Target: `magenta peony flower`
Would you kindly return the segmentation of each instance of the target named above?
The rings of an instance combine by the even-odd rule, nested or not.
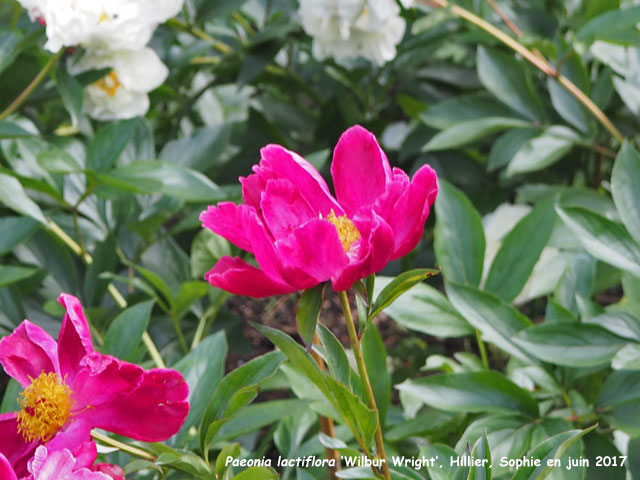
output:
[[[94,472],[87,468],[82,468],[77,465],[77,461],[69,450],[65,449],[60,451],[50,452],[46,447],[41,445],[36,449],[35,454],[28,465],[28,475],[22,478],[22,480],[112,480],[112,478],[103,473]],[[18,480],[18,477],[6,458],[0,453],[0,479],[5,480]]]
[[[400,169],[392,168],[373,134],[358,125],[344,132],[335,148],[331,170],[336,196],[332,196],[326,183],[316,169],[302,157],[278,145],[268,145],[262,149],[260,164],[253,167],[254,174],[241,179],[245,205],[223,202],[209,208],[199,216],[203,225],[241,248],[254,254],[259,269],[238,258],[222,257],[205,277],[212,285],[236,294],[260,297],[294,292],[331,280],[335,291],[346,291],[358,280],[382,269],[388,262],[404,255],[416,246],[422,234],[426,220],[438,190],[436,174],[429,166],[422,166],[411,179]]]
[[[67,309],[57,342],[38,326],[26,320],[11,334],[0,341],[0,361],[6,372],[24,387],[19,399],[20,411],[0,415],[0,451],[12,465],[18,475],[26,474],[26,464],[38,445],[46,444],[49,452],[68,449],[77,460],[79,467],[88,467],[96,458],[96,448],[90,437],[91,428],[100,428],[138,440],[153,442],[165,440],[179,430],[188,413],[188,386],[179,372],[169,369],[154,369],[146,371],[138,366],[94,351],[89,326],[77,298],[63,293],[58,300]]]

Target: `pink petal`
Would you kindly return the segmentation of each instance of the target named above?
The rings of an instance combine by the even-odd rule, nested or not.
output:
[[[31,380],[39,376],[41,372],[58,372],[58,362],[57,345],[54,339],[40,327],[25,319],[10,335],[0,340],[0,361],[8,375],[14,378],[24,387],[31,385]]]
[[[242,186],[243,198],[246,205],[254,208],[258,211],[260,208],[261,195],[264,190],[267,181],[257,174],[253,174],[246,177],[240,177],[239,180]],[[254,172],[259,166],[253,166]]]
[[[353,221],[362,236],[359,246],[359,256],[354,260],[338,275],[332,278],[332,286],[335,291],[344,291],[349,289],[356,281],[379,271],[389,262],[393,252],[394,236],[391,227],[379,216],[373,212],[355,215]]]
[[[340,206],[331,195],[328,186],[317,170],[307,161],[296,153],[288,150],[279,145],[269,145],[261,149],[261,160],[259,165],[253,168],[256,174],[260,176],[265,183],[271,179],[282,179],[287,180],[296,186],[313,210],[325,216],[333,209],[337,214],[342,214]]]
[[[60,373],[70,387],[74,388],[75,373],[83,357],[92,352],[93,348],[89,326],[84,314],[79,300],[74,296],[67,294],[62,294],[58,299],[59,303],[66,309],[66,313],[63,319],[58,341],[58,354],[60,365]]]
[[[350,128],[342,134],[334,151],[331,172],[338,201],[350,217],[363,206],[373,205],[378,197],[382,196],[385,192],[387,180],[392,178],[391,168],[385,155],[373,134],[360,126],[356,125]]]
[[[141,382],[133,391],[126,395],[115,396],[109,401],[105,402],[83,412],[79,415],[93,426],[141,441],[154,442],[162,441],[177,433],[184,422],[189,410],[188,398],[188,386],[180,373],[170,369],[153,369],[145,372]],[[109,388],[110,382],[105,381],[104,388]]]
[[[17,477],[14,471],[6,457],[0,453],[0,479],[5,480],[17,480]]]
[[[92,465],[97,456],[97,449],[95,443],[92,439],[90,433],[93,426],[84,419],[74,416],[46,445],[48,453],[60,451],[66,449],[70,451],[75,459],[77,468],[86,467]]]
[[[26,442],[18,431],[17,421],[15,412],[0,414],[0,454],[4,455],[14,469],[16,474],[20,477],[24,476],[27,472],[27,462],[31,457],[38,444],[37,442]]]
[[[101,463],[93,466],[91,469],[96,472],[100,472],[104,474],[109,476],[113,480],[126,480],[125,475],[123,470],[120,466],[111,464]]]
[[[242,220],[245,225],[247,234],[250,239],[253,253],[260,268],[264,273],[278,283],[289,284],[282,276],[280,265],[280,256],[275,245],[274,239],[254,210],[249,208],[242,209]]]
[[[294,230],[287,244],[283,244],[280,250],[286,261],[315,279],[314,284],[329,280],[348,265],[349,259],[345,253],[335,226],[326,220],[316,218],[308,222],[303,226]],[[313,284],[303,287],[309,288]]]
[[[200,220],[205,227],[220,235],[235,245],[244,250],[251,251],[251,244],[245,233],[243,225],[241,221],[241,208],[247,208],[244,206],[238,206],[231,202],[222,202],[215,206],[209,206],[207,210],[201,213]]]
[[[285,238],[290,235],[293,230],[302,225],[312,218],[318,218],[318,212],[313,211],[306,200],[302,196],[297,188],[292,183],[287,180],[272,180],[267,183],[266,188],[262,196],[261,204],[262,214],[266,224],[275,239]]]
[[[33,459],[30,463],[30,470],[33,475],[33,480],[58,480],[62,478],[66,480],[111,480],[111,478],[102,473],[94,472],[88,469],[79,467],[71,451],[65,449],[58,451],[50,451],[44,446],[40,446],[36,451]]]
[[[423,233],[426,220],[429,214],[430,207],[435,200],[438,190],[438,185],[435,171],[429,165],[424,165],[414,175],[409,187],[402,196],[398,199],[393,208],[394,213],[389,220],[395,236],[394,253],[392,259],[399,258],[415,248]]]
[[[237,295],[244,295],[258,298],[295,292],[297,288],[275,280],[266,275],[263,271],[245,262],[237,257],[233,258],[228,256],[220,259],[212,270],[205,275],[206,280],[212,285]]]

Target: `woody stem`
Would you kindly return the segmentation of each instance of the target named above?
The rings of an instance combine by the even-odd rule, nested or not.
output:
[[[381,425],[380,416],[371,384],[360,345],[360,341],[358,337],[350,307],[347,293],[344,291],[339,293],[342,309],[344,313],[351,345],[353,350],[364,391],[369,407],[376,412],[378,419],[378,424],[375,437],[377,453],[381,460],[381,467],[385,479],[391,480],[391,476],[385,451]]]

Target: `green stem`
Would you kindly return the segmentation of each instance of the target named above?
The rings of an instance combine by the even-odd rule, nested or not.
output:
[[[95,439],[104,444],[118,449],[119,450],[149,461],[153,462],[158,458],[153,455],[143,450],[124,443],[102,434],[94,430],[91,431],[91,436]]]
[[[377,452],[382,461],[382,469],[385,479],[391,480],[391,476],[385,451],[380,418],[379,413],[366,367],[360,345],[360,341],[357,334],[350,307],[347,292],[339,292],[342,309],[344,313],[351,345],[353,350],[366,397],[370,408],[375,411],[378,417],[378,424],[375,436]]]
[[[469,11],[457,5],[453,5],[447,0],[429,0],[429,2],[423,0],[422,3],[430,3],[442,8],[450,7],[451,12],[477,26],[518,53],[537,68],[550,77],[554,78],[590,112],[611,134],[617,140],[622,143],[625,138],[611,121],[598,106],[573,83],[566,77],[558,72],[541,54],[537,54],[529,50],[519,42],[491,24]]]
[[[221,290],[216,301],[216,302],[207,309],[200,319],[191,345],[191,350],[197,347],[215,319],[222,306],[223,306],[228,296],[227,292]]]
[[[0,115],[0,121],[4,120],[12,113],[19,108],[22,104],[29,96],[40,84],[45,79],[49,72],[62,55],[64,51],[64,46],[57,53],[50,57],[47,62],[33,80],[29,84]]]
[[[188,25],[176,18],[173,18],[167,21],[167,25],[177,30],[189,33],[194,36],[209,43],[217,50],[222,53],[226,53],[230,51],[231,47],[215,39],[204,31],[196,27]]]
[[[185,354],[189,352],[189,348],[179,323],[179,319],[176,316],[172,310],[170,314],[172,322],[178,338],[180,344]]]
[[[63,241],[76,255],[80,256],[87,265],[92,263],[93,259],[89,253],[85,251],[54,222],[48,219],[48,226],[51,232]],[[157,348],[146,330],[143,334],[142,339],[151,357],[158,368],[167,368],[161,357]],[[108,291],[120,308],[126,308],[128,304],[126,300],[111,282],[108,286]]]
[[[481,357],[482,363],[484,367],[486,370],[490,370],[490,368],[486,349],[485,345],[481,337],[481,332],[477,329],[475,329],[475,331],[477,342]]]

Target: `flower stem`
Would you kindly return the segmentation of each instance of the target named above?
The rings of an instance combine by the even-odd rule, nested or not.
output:
[[[29,96],[40,84],[46,77],[52,68],[57,62],[64,52],[64,46],[58,52],[51,56],[47,62],[40,71],[29,84],[0,115],[0,121],[5,119],[12,113],[19,108],[22,104]]]
[[[476,338],[481,357],[482,363],[484,367],[486,370],[490,370],[490,368],[486,349],[485,345],[481,337],[481,332],[477,329],[475,329]]]
[[[155,461],[157,457],[143,450],[124,443],[102,434],[94,430],[91,431],[91,436],[95,439],[104,444],[118,449],[122,451],[146,460]]]
[[[89,253],[84,250],[52,220],[48,220],[48,224],[49,230],[59,238],[77,255],[81,257],[84,262],[88,265],[92,263],[93,259]],[[157,348],[146,330],[144,331],[142,337],[143,342],[150,356],[158,368],[167,368]],[[119,307],[126,308],[128,304],[126,300],[111,282],[107,287],[110,294]]]
[[[450,7],[451,12],[475,25],[488,33],[518,53],[537,68],[550,77],[555,79],[586,108],[590,111],[593,116],[607,129],[616,140],[623,143],[624,137],[611,121],[598,106],[573,83],[568,78],[561,74],[540,54],[537,55],[513,38],[483,19],[469,11],[457,5],[450,4],[449,0],[430,0],[427,2],[424,0],[422,3],[428,3],[443,8]]]
[[[375,411],[378,417],[378,424],[375,436],[377,452],[382,461],[382,469],[385,479],[391,480],[391,476],[385,451],[380,418],[379,413],[366,367],[360,345],[360,341],[357,334],[350,307],[347,292],[339,292],[342,309],[344,313],[351,345],[353,350],[359,372],[363,385],[365,394],[370,408]]]
[[[190,33],[192,35],[211,44],[215,49],[224,54],[230,51],[232,49],[228,45],[217,40],[204,31],[194,26],[185,23],[176,18],[172,18],[167,21],[167,25],[179,31]]]

